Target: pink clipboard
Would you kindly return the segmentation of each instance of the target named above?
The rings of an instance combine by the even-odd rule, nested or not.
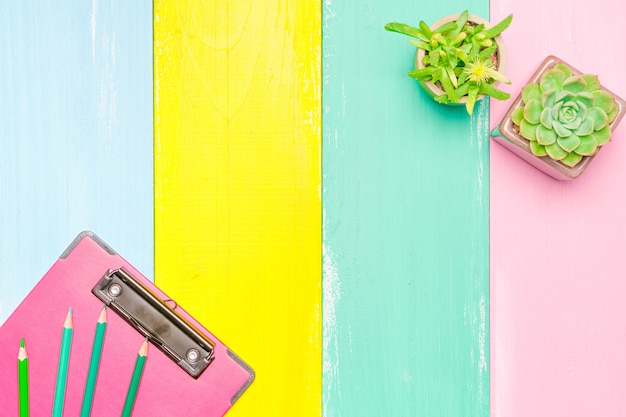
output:
[[[96,325],[103,306],[107,303],[107,326],[91,416],[109,417],[121,414],[139,348],[146,337],[150,340],[149,352],[132,415],[142,417],[153,416],[222,417],[254,380],[254,371],[218,339],[93,233],[85,231],[78,236],[13,313],[0,328],[0,416],[18,416],[17,355],[21,338],[25,339],[29,360],[30,400],[31,417],[51,416],[63,325],[68,309],[72,307],[74,327],[63,415],[71,416],[80,415]]]

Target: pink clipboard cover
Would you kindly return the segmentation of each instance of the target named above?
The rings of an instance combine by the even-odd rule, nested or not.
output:
[[[18,416],[17,355],[21,338],[25,338],[29,359],[30,404],[31,416],[51,416],[63,323],[69,307],[73,310],[74,329],[63,415],[76,416],[80,413],[97,321],[104,304],[91,290],[109,271],[121,269],[127,272],[152,293],[163,300],[170,300],[165,294],[93,233],[84,231],[73,242],[3,325],[0,329],[0,416]],[[213,349],[213,359],[199,376],[193,377],[171,358],[151,344],[132,415],[142,417],[153,416],[222,417],[254,380],[254,371],[218,339],[179,306],[171,304],[176,314],[210,341]],[[109,417],[121,414],[139,348],[146,337],[118,314],[107,308],[107,327],[91,416]]]

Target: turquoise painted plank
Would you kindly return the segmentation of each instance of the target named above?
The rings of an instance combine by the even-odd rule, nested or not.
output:
[[[401,35],[385,32],[382,27],[391,20],[417,24],[421,18],[430,24],[445,15],[465,10],[489,18],[488,1],[455,1],[420,3],[410,0],[368,1],[355,2],[323,2],[323,79],[324,335],[323,404],[325,417],[403,416],[458,417],[489,415],[489,263],[488,228],[489,200],[489,104],[483,101],[470,118],[463,108],[443,107],[431,101],[406,74],[413,67],[414,47]]]
[[[153,270],[152,49],[152,1],[9,1],[1,0],[0,5],[0,275],[0,323],[6,318],[78,233],[85,229],[93,230],[132,263],[150,277]]]

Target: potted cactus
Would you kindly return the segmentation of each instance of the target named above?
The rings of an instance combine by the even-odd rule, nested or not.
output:
[[[466,11],[461,13],[444,17],[429,27],[424,21],[420,21],[418,27],[396,22],[388,23],[385,27],[386,31],[396,32],[412,37],[411,42],[417,46],[415,69],[409,72],[409,76],[418,80],[420,84],[438,104],[465,105],[467,112],[472,114],[476,101],[486,96],[490,96],[500,100],[508,99],[511,95],[496,88],[498,82],[511,83],[504,74],[506,59],[505,47],[500,35],[511,23],[512,15],[493,26],[483,19]]]
[[[596,75],[584,74],[554,56],[548,56],[512,104],[499,125],[492,132],[493,138],[550,176],[562,180],[573,179],[579,177],[604,144],[611,140],[612,132],[623,117],[625,103],[621,98],[602,86]]]

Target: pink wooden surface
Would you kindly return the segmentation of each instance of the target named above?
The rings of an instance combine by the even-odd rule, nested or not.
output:
[[[495,142],[491,142],[491,215],[490,234],[491,250],[491,350],[492,416],[520,417],[565,416],[626,416],[626,207],[626,123],[622,122],[610,143],[606,145],[581,177],[571,182],[558,182],[529,165]],[[514,84],[503,88],[515,95],[545,56],[554,54],[584,72],[598,74],[603,85],[626,98],[626,84],[623,71],[626,63],[623,42],[626,38],[626,3],[606,0],[584,1],[545,0],[491,0],[491,21],[497,21],[512,12],[515,18],[504,36],[509,51],[507,74]],[[510,102],[491,101],[491,125],[497,124]]]

